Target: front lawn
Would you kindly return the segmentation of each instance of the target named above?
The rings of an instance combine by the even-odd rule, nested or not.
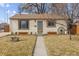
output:
[[[60,56],[61,54],[61,56],[65,55],[72,56],[76,55],[79,56],[79,35],[72,35],[72,40],[69,39],[69,35],[48,35],[44,37],[47,50],[48,54],[48,55],[53,56]]]
[[[11,41],[11,37],[9,36],[7,36],[0,38],[0,56],[31,56],[33,51],[34,46],[35,44],[36,36],[32,35],[21,35],[19,36],[20,40],[21,41],[15,42]]]

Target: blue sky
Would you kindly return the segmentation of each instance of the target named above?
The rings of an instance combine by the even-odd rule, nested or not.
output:
[[[10,19],[9,18],[15,14],[18,13],[19,9],[18,11],[18,6],[22,3],[0,3],[0,23],[6,22],[10,23]],[[48,10],[48,9],[47,8],[47,10]],[[71,11],[71,10],[70,9],[70,11]],[[7,20],[8,20],[8,21],[7,22]]]
[[[0,23],[5,22],[7,22],[7,18],[9,20],[10,17],[17,13],[18,13],[18,5],[19,7],[20,3],[0,3]],[[9,24],[9,21],[8,22]]]

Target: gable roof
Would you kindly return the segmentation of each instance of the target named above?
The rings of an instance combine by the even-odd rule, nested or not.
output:
[[[17,14],[11,17],[10,18],[10,19],[15,20],[23,19],[30,20],[34,19],[39,20],[52,19],[54,19],[61,20],[59,19],[63,20],[68,19],[68,16],[64,15],[63,16],[56,14]]]

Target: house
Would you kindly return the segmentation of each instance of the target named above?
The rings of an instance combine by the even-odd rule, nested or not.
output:
[[[73,24],[71,30],[71,34],[79,34],[79,17],[75,17],[77,18],[74,18]]]
[[[10,18],[10,24],[11,32],[21,34],[67,34],[67,24],[68,16],[63,15],[63,16],[56,14],[17,14],[11,17]]]
[[[9,24],[5,23],[0,23],[0,32],[9,32],[10,28],[9,30]]]

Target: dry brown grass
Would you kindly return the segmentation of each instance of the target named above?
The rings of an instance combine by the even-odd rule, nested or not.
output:
[[[79,35],[72,35],[72,40],[70,40],[68,35],[50,35],[43,37],[45,38],[46,48],[47,46],[48,55],[55,56],[60,56],[58,55],[64,56],[62,55],[75,56],[75,55],[79,56]]]
[[[30,35],[26,35],[22,36],[22,35],[18,37],[20,37],[20,41],[19,42],[15,42],[11,41],[11,40],[10,36],[7,36],[0,38],[0,56],[31,56],[32,54],[32,53],[34,46],[36,38],[36,36]]]

